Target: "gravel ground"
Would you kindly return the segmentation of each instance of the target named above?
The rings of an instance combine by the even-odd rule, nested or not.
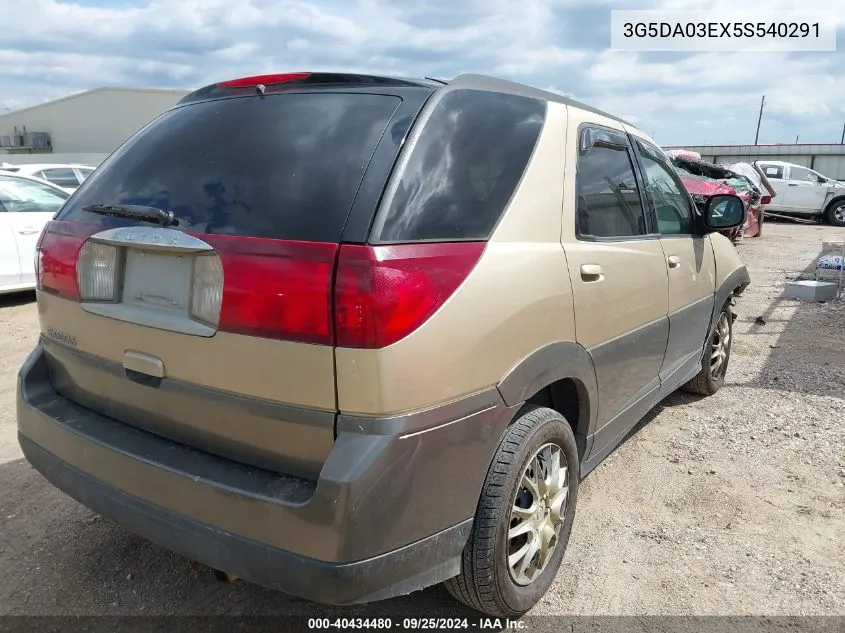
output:
[[[646,418],[618,450],[583,482],[572,539],[556,584],[532,613],[582,615],[845,615],[845,302],[810,304],[780,299],[784,282],[801,274],[831,241],[845,239],[845,230],[828,227],[767,223],[764,238],[747,240],[737,247],[749,267],[753,283],[736,307],[735,341],[725,387],[714,397],[703,399],[676,392]],[[409,613],[446,616],[463,613],[439,587],[385,603],[337,610],[295,600],[243,582],[219,583],[207,569],[154,546],[84,509],[47,484],[21,457],[15,437],[14,412],[15,373],[36,340],[36,308],[31,295],[0,299],[0,506],[0,614],[77,615],[120,614],[294,614],[352,616]]]

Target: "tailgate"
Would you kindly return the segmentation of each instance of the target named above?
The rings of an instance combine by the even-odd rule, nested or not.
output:
[[[347,216],[370,160],[401,99],[387,95],[320,91],[220,99],[181,106],[162,115],[114,154],[79,189],[45,233],[39,248],[39,309],[43,342],[54,387],[63,395],[115,419],[204,450],[272,470],[315,479],[333,444],[336,403],[331,295],[335,258]],[[130,219],[120,209],[167,211],[176,222]]]

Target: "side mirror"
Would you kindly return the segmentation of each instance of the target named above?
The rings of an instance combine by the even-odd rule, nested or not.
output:
[[[761,197],[760,203],[761,205],[765,205],[770,204],[772,200],[772,196],[769,195],[765,195]]]
[[[737,227],[744,224],[746,217],[746,210],[743,202],[738,196],[732,195],[717,195],[709,198],[704,214],[704,224],[706,229],[713,231],[720,231]]]

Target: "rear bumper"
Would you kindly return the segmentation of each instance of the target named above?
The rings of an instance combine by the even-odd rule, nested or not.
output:
[[[41,345],[35,349],[19,372],[17,410],[20,445],[29,462],[52,484],[91,509],[155,543],[230,574],[307,599],[334,604],[365,602],[402,595],[459,574],[461,553],[469,535],[481,485],[510,414],[495,390],[417,414],[380,420],[344,418],[330,455],[316,482],[264,471],[185,446],[115,421],[64,398],[53,389]]]

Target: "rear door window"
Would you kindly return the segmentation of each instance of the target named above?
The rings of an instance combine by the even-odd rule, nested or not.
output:
[[[777,165],[767,164],[761,163],[760,166],[764,173],[768,179],[783,179],[783,166]]]
[[[164,113],[128,142],[85,182],[60,218],[117,227],[127,222],[83,211],[90,204],[120,204],[149,206],[173,211],[182,231],[318,242],[339,242],[352,201],[375,149],[401,100],[394,96],[359,93],[310,92],[222,99],[182,106]]]
[[[403,168],[400,179],[373,229],[373,242],[466,240],[485,239],[490,235],[517,187],[539,137],[545,118],[545,102],[527,97],[473,90],[455,90],[446,93],[437,104],[422,130]]]

